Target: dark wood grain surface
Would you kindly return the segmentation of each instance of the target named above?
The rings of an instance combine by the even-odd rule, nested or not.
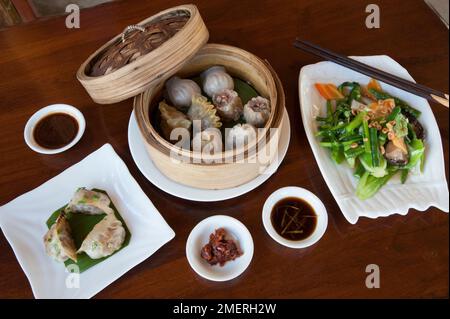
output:
[[[406,67],[417,81],[448,93],[449,70],[448,31],[422,0],[407,1],[393,0],[377,1],[381,10],[381,28],[368,30],[365,26],[367,1],[323,0],[279,1],[198,1],[198,6],[210,32],[210,42],[221,43],[237,46],[269,60],[284,84],[287,105],[292,127],[291,143],[285,160],[270,180],[252,192],[235,199],[214,203],[198,203],[175,198],[161,191],[145,179],[132,160],[127,142],[127,128],[133,100],[107,106],[94,104],[75,77],[78,66],[95,50],[125,27],[180,2],[168,0],[129,1],[125,0],[81,11],[81,29],[65,29],[65,16],[0,30],[0,206],[34,188],[74,164],[105,143],[111,143],[140,185],[176,233],[176,237],[152,256],[131,270],[97,295],[98,298],[179,298],[220,298],[263,297],[284,298],[363,297],[449,297],[449,230],[448,215],[432,207],[425,212],[410,211],[407,216],[392,216],[375,220],[363,218],[354,226],[345,220],[322,177],[307,141],[300,116],[297,83],[300,68],[318,60],[293,48],[292,42],[296,35],[346,55],[389,55]],[[197,276],[190,267],[185,256],[185,242],[190,231],[199,221],[213,214],[227,214],[237,218],[247,225],[254,238],[255,250],[253,261],[247,271],[237,279],[224,283],[209,282]],[[319,243],[305,250],[292,250],[278,245],[266,234],[261,221],[261,210],[266,197],[275,190],[288,185],[302,186],[316,193],[325,202],[329,216],[329,225],[326,233]],[[86,116],[87,128],[81,141],[72,149],[62,154],[49,156],[35,153],[26,146],[23,139],[23,129],[28,118],[41,107],[54,103],[67,103],[78,107]],[[30,286],[7,241],[1,233],[0,238],[0,297],[14,298],[33,297]],[[448,173],[449,128],[448,111],[441,106],[432,105],[440,130]],[[365,266],[372,263],[379,264],[381,272],[381,289],[367,289],[365,285]]]

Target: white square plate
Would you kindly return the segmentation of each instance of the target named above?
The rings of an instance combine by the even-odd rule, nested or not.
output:
[[[36,298],[90,298],[138,264],[145,260],[176,235],[168,225],[131,175],[124,163],[116,153],[110,144],[106,144],[82,160],[35,189],[17,198],[0,208],[0,225],[30,283]],[[66,288],[66,280],[70,281],[69,274],[63,263],[58,263],[46,255],[43,242],[43,237],[47,230],[46,221],[53,212],[67,203],[77,188],[82,187],[103,189],[107,192],[131,232],[131,238],[128,245],[109,258],[80,274],[79,281],[79,288]]]
[[[316,116],[325,114],[325,101],[319,94],[313,84],[317,82],[333,83],[338,85],[345,81],[354,81],[366,84],[370,79],[364,75],[331,62],[321,62],[316,64],[306,66],[301,69],[299,81],[299,91],[302,119],[309,142],[321,172],[330,190],[347,220],[354,225],[361,216],[372,218],[394,214],[406,215],[409,209],[412,208],[423,211],[432,205],[448,213],[449,207],[449,196],[445,173],[444,160],[440,134],[436,121],[429,104],[426,100],[381,82],[383,90],[407,102],[422,112],[419,120],[424,127],[426,136],[425,141],[426,148],[424,174],[409,176],[406,183],[402,186],[398,174],[373,197],[363,202],[355,195],[357,180],[353,175],[353,170],[344,164],[338,165],[333,162],[327,149],[320,147],[319,140],[315,135],[318,129]],[[374,67],[409,80],[414,81],[407,71],[399,64],[388,56],[351,57],[352,58]]]

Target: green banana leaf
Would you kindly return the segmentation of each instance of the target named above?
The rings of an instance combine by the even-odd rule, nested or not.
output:
[[[66,215],[67,220],[71,228],[76,249],[80,248],[83,241],[97,223],[101,221],[105,216],[105,214],[99,215],[92,215],[67,212]],[[126,233],[124,242],[121,248],[109,256],[98,259],[91,259],[85,252],[77,254],[77,263],[69,259],[64,263],[66,267],[75,263],[79,268],[79,272],[81,273],[110,257],[128,245],[131,237],[131,234],[125,222],[111,201],[110,207],[114,210],[115,216],[121,221]],[[49,218],[46,223],[49,229],[56,221],[58,217],[67,205],[64,206],[55,211]],[[101,192],[108,195],[104,190],[97,189],[93,189],[93,191]]]

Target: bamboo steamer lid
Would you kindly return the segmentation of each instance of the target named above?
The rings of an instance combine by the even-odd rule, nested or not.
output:
[[[126,28],[123,33],[118,35],[96,51],[82,64],[77,72],[77,78],[95,102],[101,104],[110,104],[122,101],[155,87],[176,73],[207,43],[209,36],[208,31],[195,5],[182,5],[165,10],[134,25]]]

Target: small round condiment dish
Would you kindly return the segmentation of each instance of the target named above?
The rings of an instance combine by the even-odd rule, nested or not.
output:
[[[203,220],[194,227],[187,240],[186,247],[186,254],[189,264],[196,273],[202,277],[212,281],[227,281],[236,278],[244,272],[250,264],[253,256],[254,249],[254,245],[252,237],[246,226],[238,220],[232,217],[223,215],[214,215]],[[226,262],[223,266],[217,265],[212,266],[205,260],[201,256],[201,250],[209,241],[210,235],[220,228],[224,228],[228,236],[226,239],[230,239],[234,241],[242,253],[242,255],[234,260]]]
[[[263,224],[268,234],[277,242],[287,247],[296,249],[309,247],[319,241],[326,231],[328,220],[327,212],[325,207],[321,200],[313,193],[303,188],[297,187],[284,187],[276,191],[269,196],[264,205],[262,215]],[[302,199],[311,206],[317,216],[317,221],[316,226],[311,235],[304,239],[300,240],[288,240],[277,233],[272,223],[271,216],[274,206],[280,201],[286,198],[291,198],[289,197]]]
[[[44,154],[55,154],[63,152],[69,149],[75,145],[81,138],[84,133],[86,125],[85,119],[82,113],[76,108],[70,105],[64,104],[54,104],[42,108],[32,115],[25,125],[24,134],[24,138],[26,143],[30,148],[36,152]],[[34,130],[39,121],[44,118],[50,115],[57,113],[62,113],[67,114],[71,116],[77,121],[78,125],[78,131],[75,137],[71,142],[64,146],[56,149],[49,149],[39,145],[35,139],[34,134]]]

